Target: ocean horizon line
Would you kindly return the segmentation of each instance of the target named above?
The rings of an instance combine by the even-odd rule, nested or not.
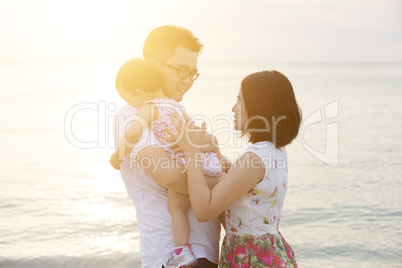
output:
[[[275,64],[331,64],[335,65],[340,64],[370,64],[374,65],[379,64],[402,64],[402,61],[397,60],[395,61],[319,61],[315,60],[309,61],[305,61],[273,60],[220,60],[203,60],[201,55],[198,63],[201,64],[262,64],[266,63]],[[18,65],[33,66],[66,65],[81,65],[86,64],[90,65],[97,64],[121,64],[130,58],[126,59],[111,59],[89,60],[66,60],[44,61],[0,61],[0,65],[9,65],[14,66]]]

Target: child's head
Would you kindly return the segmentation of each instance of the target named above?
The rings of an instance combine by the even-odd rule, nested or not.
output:
[[[139,58],[135,58],[128,61],[121,67],[116,77],[116,88],[120,96],[126,101],[132,105],[138,107],[142,106],[144,102],[148,100],[147,95],[156,92],[162,88],[163,82],[162,78],[160,74],[156,69],[153,64],[147,62]]]
[[[269,141],[275,144],[277,148],[284,146],[291,143],[298,133],[301,121],[301,110],[298,105],[290,81],[282,74],[276,71],[263,71],[248,75],[241,83],[241,89],[239,94],[244,105],[243,116],[247,118],[240,128],[248,137],[251,143],[255,143],[261,141]],[[238,111],[239,117],[241,116],[241,111]]]

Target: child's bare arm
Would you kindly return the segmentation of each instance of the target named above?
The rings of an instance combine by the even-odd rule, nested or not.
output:
[[[156,105],[152,103],[148,103],[139,109],[133,120],[125,133],[122,138],[116,150],[112,155],[110,159],[111,165],[116,169],[120,169],[120,165],[122,162],[125,156],[129,154],[132,149],[138,141],[141,136],[144,129],[150,125],[150,123],[157,119],[159,115]]]

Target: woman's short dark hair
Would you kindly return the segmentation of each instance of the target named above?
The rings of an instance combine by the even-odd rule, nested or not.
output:
[[[297,135],[300,127],[302,114],[295,97],[292,85],[286,76],[277,71],[264,71],[251,74],[244,78],[241,84],[241,88],[243,96],[244,102],[248,117],[243,135],[247,134],[250,143],[254,143],[262,141],[269,141],[275,144],[277,148],[290,144]]]
[[[202,50],[203,45],[199,39],[193,35],[191,31],[185,28],[172,25],[166,25],[154,29],[150,32],[144,43],[143,50],[143,55],[144,59],[153,58],[153,59],[166,60],[166,57],[172,56],[178,46],[182,46],[200,54]]]
[[[162,88],[163,84],[163,80],[162,76],[159,72],[154,65],[139,58],[135,58],[126,62],[119,70],[116,76],[116,88],[120,96],[127,101],[131,95],[136,91],[134,90],[140,90],[148,92],[153,92],[157,90]]]

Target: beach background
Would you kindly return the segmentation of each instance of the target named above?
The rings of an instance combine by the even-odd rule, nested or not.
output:
[[[217,24],[216,29],[205,29],[207,5],[201,5],[197,16],[191,17],[190,3],[178,1],[172,6],[178,10],[157,20],[162,11],[146,20],[152,9],[144,5],[141,19],[146,21],[145,27],[136,25],[133,33],[98,27],[96,22],[113,25],[112,21],[103,22],[107,14],[127,14],[128,7],[132,8],[128,1],[118,1],[113,5],[88,1],[59,4],[49,1],[36,1],[35,13],[32,2],[26,1],[20,6],[11,1],[3,0],[0,4],[0,138],[0,267],[140,267],[139,236],[135,210],[118,172],[112,169],[108,162],[113,149],[111,126],[115,110],[124,104],[114,90],[114,77],[119,68],[129,57],[140,57],[143,40],[152,28],[169,23],[187,26],[202,38],[206,47],[199,60],[199,71],[201,75],[182,102],[190,113],[207,121],[211,132],[217,134],[224,154],[233,160],[246,149],[247,143],[231,130],[232,109],[242,79],[248,74],[265,69],[275,69],[285,74],[293,84],[295,93],[303,112],[303,125],[299,137],[288,147],[289,167],[289,188],[282,214],[280,230],[295,252],[300,267],[402,267],[402,199],[401,194],[402,122],[402,62],[401,7],[398,1],[357,1],[352,3],[329,1],[327,5],[308,0],[303,6],[291,1],[285,2],[283,7],[272,1],[251,1],[225,6],[230,2],[218,1],[206,25],[218,20],[218,13],[232,23],[238,18],[246,27],[231,31],[233,27]],[[34,26],[47,25],[66,31],[74,23],[93,29],[87,36],[83,30],[64,34],[83,41],[62,46],[55,49],[55,39],[45,38],[45,32],[33,32]],[[289,11],[300,20],[277,26],[281,31],[265,31],[276,20],[268,17],[248,24],[243,20],[253,14],[262,16],[261,8],[290,19]],[[267,34],[265,43],[257,44],[261,39],[241,41],[241,36],[220,35],[225,30],[234,35],[238,31],[245,33],[249,28],[249,39],[258,31]],[[300,27],[312,21],[321,29],[329,32],[326,37],[320,37]],[[328,16],[328,10],[335,10],[347,22],[338,27],[334,22],[339,16]],[[113,39],[108,51],[101,42],[100,48],[90,43],[100,39]],[[235,8],[248,7],[249,14],[242,19]],[[56,14],[71,17],[70,23],[60,24]],[[45,21],[43,10],[51,10],[53,20]],[[333,46],[324,46],[329,36],[333,41],[344,38]],[[290,35],[301,42],[288,44]],[[24,14],[34,20],[21,22]],[[164,8],[166,3],[154,1]],[[101,6],[104,13],[95,12]],[[61,32],[50,32],[57,36]]]

